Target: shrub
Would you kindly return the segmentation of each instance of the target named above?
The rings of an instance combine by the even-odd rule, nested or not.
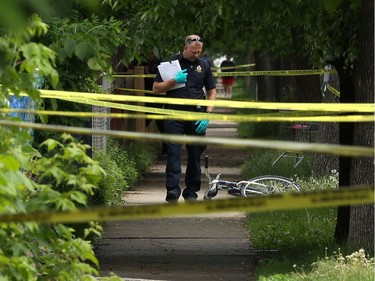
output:
[[[95,194],[93,198],[93,203],[97,205],[113,205],[117,204],[121,201],[123,193],[138,182],[142,176],[149,168],[152,163],[155,159],[155,151],[153,147],[145,144],[131,143],[126,148],[120,144],[116,139],[109,139],[106,152],[99,150],[94,150],[94,159],[100,162],[106,174],[100,182],[98,191]]]
[[[93,193],[104,172],[98,164],[86,155],[87,146],[76,143],[72,137],[66,134],[62,135],[61,142],[49,139],[41,144],[48,150],[50,156],[43,157],[24,140],[20,138],[16,141],[7,129],[1,129],[1,136],[3,140],[0,147],[1,152],[0,163],[0,213],[4,214],[61,211],[75,210],[78,206],[87,206],[87,197]],[[93,233],[100,236],[100,227],[93,222],[84,230],[85,237],[77,238],[73,229],[61,223],[41,224],[34,222],[17,223],[0,224],[0,238],[2,242],[0,250],[0,280],[96,280],[93,276],[98,274],[97,266],[98,262],[94,254],[91,243],[84,238]]]
[[[157,150],[155,146],[151,144],[136,142],[131,142],[128,147],[129,155],[130,159],[134,162],[136,166],[136,170],[138,171],[138,176],[137,180],[140,180],[143,174],[148,171],[149,168],[151,164],[155,161],[156,157]]]
[[[94,152],[94,159],[99,161],[105,172],[105,175],[99,184],[99,188],[98,189],[93,197],[93,201],[94,205],[113,205],[117,203],[121,200],[121,196],[127,184],[125,178],[123,171],[119,167],[115,160],[111,159],[109,155],[102,151],[99,150]]]
[[[105,175],[99,184],[100,187],[94,197],[94,204],[99,205],[114,205],[121,202],[121,198],[124,191],[134,184],[138,178],[138,174],[135,163],[129,156],[128,152],[120,147],[119,143],[115,140],[109,138],[107,146],[107,151],[103,151],[98,149],[94,151],[94,159],[100,162],[101,165],[106,173]]]

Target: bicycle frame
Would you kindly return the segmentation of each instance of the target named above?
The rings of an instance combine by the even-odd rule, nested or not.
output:
[[[208,157],[206,154],[205,159],[205,174],[209,181],[207,190],[204,195],[204,199],[210,199],[216,196],[219,190],[227,190],[229,195],[249,197],[253,196],[266,195],[277,192],[282,192],[289,191],[300,192],[302,189],[300,185],[291,179],[280,176],[267,175],[255,177],[248,180],[241,181],[237,182],[224,180],[220,179],[221,175],[219,173],[213,181],[208,171]]]
[[[241,187],[239,186],[237,182],[232,181],[222,180],[220,179],[221,175],[219,173],[213,181],[208,171],[208,157],[206,154],[205,159],[205,174],[208,179],[209,183],[208,184],[209,186],[204,196],[205,199],[209,199],[214,197],[216,196],[218,191],[221,190],[228,190],[228,193],[232,195],[240,195],[240,191]]]

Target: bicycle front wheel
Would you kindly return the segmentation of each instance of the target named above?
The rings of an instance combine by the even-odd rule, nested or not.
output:
[[[267,175],[265,176],[260,176],[252,178],[248,180],[248,184],[241,186],[241,195],[245,197],[250,197],[256,195],[266,195],[274,193],[293,192],[300,192],[302,189],[300,185],[296,182],[288,178],[280,176]]]

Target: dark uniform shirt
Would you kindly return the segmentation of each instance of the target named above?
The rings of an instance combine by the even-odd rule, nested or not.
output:
[[[205,87],[207,91],[216,88],[216,84],[209,64],[205,61],[199,58],[193,62],[190,61],[183,58],[182,53],[177,55],[173,56],[171,60],[178,60],[180,64],[182,70],[187,69],[188,76],[187,77],[187,81],[185,87],[180,88],[172,90],[166,92],[166,97],[177,98],[200,99],[204,97],[203,87]],[[155,78],[155,82],[163,82],[159,70]],[[181,109],[188,110],[188,108],[183,108],[179,106],[168,105],[167,108],[172,109]]]
[[[235,63],[233,61],[225,60],[221,63],[220,67],[224,67],[225,68],[220,71],[225,72],[234,72],[235,70],[235,68],[226,68],[228,67],[235,66]],[[234,76],[226,76],[224,77],[230,78],[234,78]]]

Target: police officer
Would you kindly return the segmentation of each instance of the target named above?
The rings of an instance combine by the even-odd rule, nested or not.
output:
[[[153,93],[158,94],[166,92],[166,97],[171,98],[198,99],[206,98],[203,89],[205,86],[208,100],[216,100],[216,84],[209,64],[205,61],[199,58],[203,47],[203,40],[197,35],[190,35],[185,38],[185,42],[183,52],[172,57],[171,60],[178,60],[182,69],[171,80],[163,81],[159,72],[156,75],[153,86]],[[185,201],[196,200],[198,196],[197,193],[200,189],[201,185],[201,173],[200,158],[206,147],[199,145],[186,145],[187,153],[187,164],[185,182],[186,186],[182,193],[182,195]],[[167,143],[166,186],[167,193],[166,198],[166,202],[176,202],[179,198],[181,194],[181,189],[179,185],[181,174],[181,144],[171,143]],[[208,120],[187,121],[173,120],[165,120],[164,125],[164,130],[166,134],[186,135],[205,135],[209,122]],[[205,111],[209,113],[213,111],[213,106],[204,107],[176,105],[165,105],[169,109],[198,112]],[[178,83],[186,83],[183,88],[171,89]]]

